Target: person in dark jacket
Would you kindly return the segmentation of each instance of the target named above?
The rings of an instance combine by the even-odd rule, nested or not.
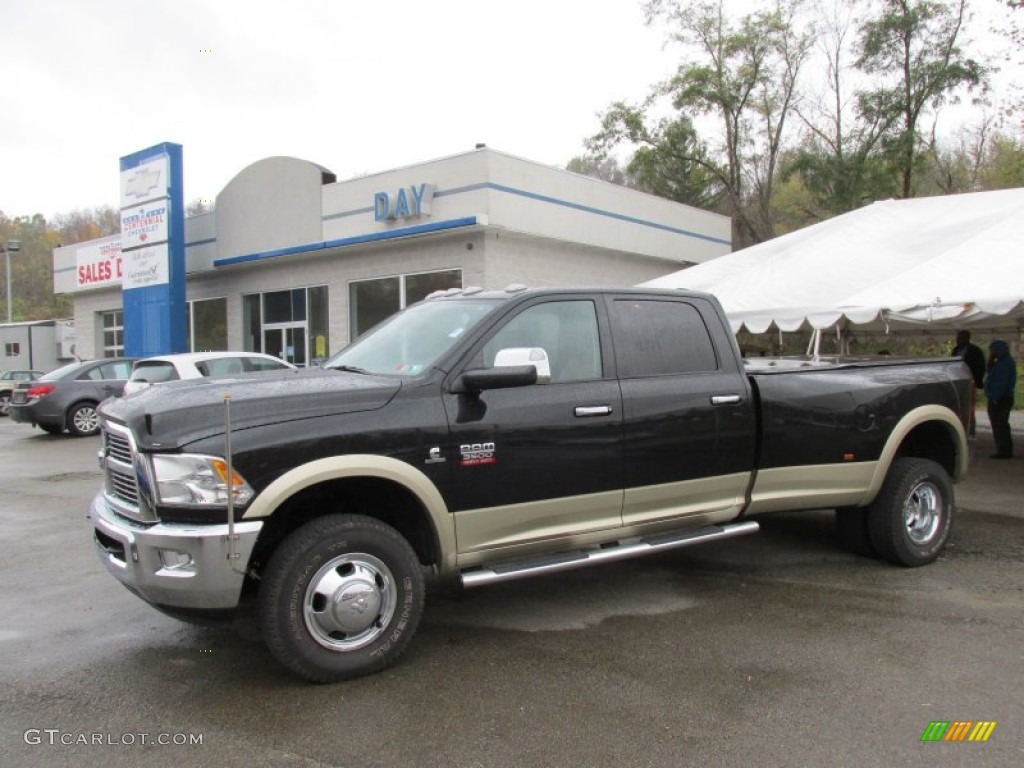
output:
[[[988,404],[988,413],[997,450],[992,459],[1008,459],[1013,457],[1012,436],[1008,418],[1013,407],[1016,382],[1016,362],[1010,355],[1007,342],[1003,340],[995,340],[990,344],[987,376],[984,383],[984,389]]]
[[[985,356],[981,348],[971,342],[971,333],[965,329],[957,332],[955,345],[950,356],[962,358],[971,372],[974,382],[974,387],[971,391],[970,404],[969,436],[974,436],[976,431],[975,405],[976,399],[976,390],[983,389],[986,370],[986,363]]]

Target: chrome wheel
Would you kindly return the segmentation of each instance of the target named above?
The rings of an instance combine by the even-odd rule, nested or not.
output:
[[[397,530],[379,520],[357,514],[331,514],[312,520],[294,531],[277,547],[262,571],[258,597],[261,628],[268,648],[280,662],[297,674],[313,682],[338,682],[379,671],[398,660],[414,635],[424,607],[425,588],[422,565],[408,541]]]
[[[938,558],[950,536],[955,508],[954,493],[951,479],[943,467],[932,460],[910,457],[899,457],[892,464],[880,491],[867,510],[867,533],[872,548],[880,558],[906,567],[916,567],[930,563]]]
[[[908,495],[904,505],[903,514],[903,521],[909,537],[914,544],[921,545],[927,544],[936,534],[940,527],[943,501],[941,492],[932,482],[924,481],[915,486]]]
[[[79,436],[87,436],[96,434],[99,430],[99,418],[94,405],[88,404],[83,404],[76,407],[71,414],[69,427],[72,433]]]
[[[380,559],[366,553],[348,553],[331,560],[320,569],[309,583],[304,599],[304,619],[310,635],[322,646],[331,650],[344,652],[356,650],[370,644],[382,634],[393,616],[396,604],[396,592],[391,571]]]
[[[8,416],[10,408],[11,396],[8,394],[0,395],[0,416]]]

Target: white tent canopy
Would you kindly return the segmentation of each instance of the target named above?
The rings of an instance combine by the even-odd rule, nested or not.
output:
[[[1019,331],[1024,325],[1024,188],[999,191],[880,202],[775,239],[648,282],[644,286],[705,291],[718,296],[735,331],[761,332],[856,327],[868,330],[889,330],[973,328],[997,331]]]

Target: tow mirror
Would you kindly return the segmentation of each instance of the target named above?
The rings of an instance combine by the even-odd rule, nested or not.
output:
[[[536,383],[543,384],[550,383],[551,376],[550,363],[546,351],[540,347],[519,347],[502,349],[496,355],[494,363],[495,368],[524,366],[531,365],[536,369]]]
[[[468,370],[461,375],[453,388],[454,393],[476,393],[487,390],[520,387],[535,384],[545,384],[550,382],[550,364],[545,350],[539,347],[529,348],[504,348],[497,353],[493,368]]]

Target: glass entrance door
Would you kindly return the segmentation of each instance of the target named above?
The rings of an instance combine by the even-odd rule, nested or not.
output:
[[[263,352],[280,358],[297,366],[304,367],[308,364],[309,357],[307,328],[305,323],[263,325]]]

